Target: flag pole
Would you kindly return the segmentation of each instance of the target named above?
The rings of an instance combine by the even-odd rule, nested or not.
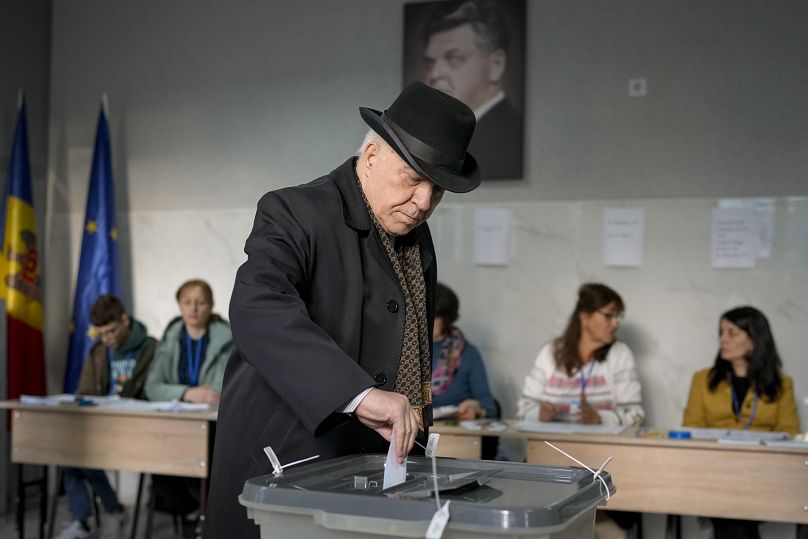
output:
[[[109,118],[109,98],[108,93],[104,92],[103,92],[101,96],[101,99],[102,109],[106,117]]]
[[[17,99],[17,112],[19,113],[22,108],[24,100],[24,92],[22,88],[18,88]]]

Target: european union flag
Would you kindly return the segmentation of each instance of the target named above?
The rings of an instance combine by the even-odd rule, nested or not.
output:
[[[118,262],[114,191],[108,125],[103,105],[99,114],[91,176],[89,186],[82,244],[74,304],[64,388],[65,393],[73,393],[78,385],[83,362],[95,340],[95,333],[89,321],[90,308],[99,296],[107,293],[121,296]]]

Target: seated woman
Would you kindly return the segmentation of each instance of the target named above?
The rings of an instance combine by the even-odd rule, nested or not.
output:
[[[455,293],[445,285],[438,283],[437,287],[434,328],[433,333],[433,350],[432,391],[434,408],[450,405],[459,406],[454,416],[461,420],[472,420],[484,417],[499,417],[499,411],[489,390],[485,369],[481,355],[475,346],[467,342],[461,331],[454,325],[459,315],[459,301]]]
[[[549,422],[553,421],[632,426],[642,423],[645,414],[641,401],[641,384],[632,352],[626,344],[615,339],[624,310],[623,300],[614,290],[602,284],[586,283],[579,288],[577,303],[561,336],[544,345],[525,381],[517,407],[517,416],[521,419]],[[598,511],[595,528],[595,537],[599,539],[626,537],[625,531],[637,523],[640,517],[639,513]]]
[[[579,287],[577,303],[562,335],[542,348],[524,384],[517,412],[518,418],[542,421],[557,421],[631,426],[640,424],[645,416],[641,401],[641,385],[633,354],[626,344],[616,340],[616,334],[625,304],[615,291],[602,284],[588,283]]]
[[[145,394],[149,400],[176,400],[213,405],[218,405],[226,364],[232,348],[232,336],[229,323],[216,314],[212,313],[213,301],[212,289],[204,280],[189,280],[181,285],[177,291],[176,296],[181,315],[170,322],[157,348],[145,385]],[[196,479],[153,475],[157,509],[186,516],[183,522],[184,533],[190,535],[193,531],[199,505],[199,493],[200,481]]]
[[[780,431],[796,434],[800,429],[793,389],[792,379],[782,373],[782,365],[768,321],[762,312],[752,307],[742,306],[726,312],[720,317],[719,328],[720,347],[712,368],[698,371],[693,378],[683,420],[683,426],[694,427]],[[733,538],[759,538],[758,522],[751,521],[713,518],[714,539]]]
[[[145,394],[149,400],[178,400],[218,405],[226,364],[232,347],[232,335],[229,323],[216,314],[212,313],[213,301],[212,289],[207,282],[200,280],[191,280],[182,284],[178,290],[176,296],[181,315],[170,322],[156,351],[145,386]]]

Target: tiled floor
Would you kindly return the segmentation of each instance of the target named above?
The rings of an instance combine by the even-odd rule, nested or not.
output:
[[[150,539],[176,539],[182,536],[174,533],[173,524],[169,515],[162,513],[155,513],[152,533]],[[39,538],[39,507],[36,499],[31,498],[27,503],[25,530],[25,538]],[[15,539],[19,536],[16,524],[16,517],[12,506],[9,513],[0,516],[0,539]],[[68,524],[70,518],[67,508],[67,499],[63,496],[60,500],[57,512],[57,520],[54,534],[58,533],[63,526]],[[137,539],[145,539],[146,510],[144,506],[139,517]],[[132,507],[130,506],[126,508],[132,515]],[[124,537],[129,538],[129,529]],[[45,531],[47,534],[47,525]]]

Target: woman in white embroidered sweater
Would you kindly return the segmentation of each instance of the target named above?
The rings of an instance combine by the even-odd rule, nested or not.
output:
[[[577,303],[563,334],[543,347],[525,381],[517,412],[519,418],[537,421],[579,422],[588,424],[639,425],[645,416],[641,401],[641,386],[633,355],[628,346],[615,338],[624,309],[624,303],[618,293],[603,284],[587,283],[579,287]]]

